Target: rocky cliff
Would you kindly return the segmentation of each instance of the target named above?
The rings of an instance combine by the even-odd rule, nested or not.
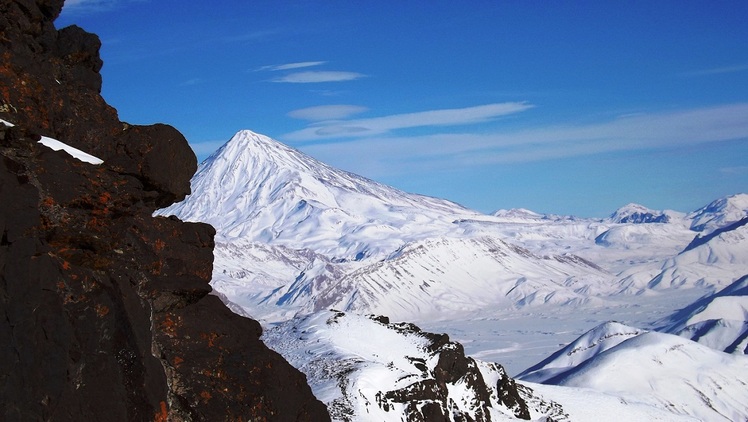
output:
[[[233,314],[214,296],[209,294],[214,230],[208,225],[184,223],[174,218],[152,218],[152,212],[189,194],[189,180],[196,168],[196,159],[180,132],[166,125],[132,126],[122,123],[101,96],[99,38],[75,26],[56,30],[53,23],[62,8],[63,0],[1,0],[0,5],[0,117],[16,126],[0,125],[0,401],[0,419],[9,421],[50,420],[329,420],[326,409],[312,394],[304,376],[261,342],[259,323]],[[41,135],[52,137],[103,159],[101,166],[86,163],[37,143]]]

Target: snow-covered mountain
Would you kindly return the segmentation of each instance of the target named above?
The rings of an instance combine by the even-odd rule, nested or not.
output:
[[[606,322],[592,329],[539,363],[522,372],[516,377],[523,382],[581,388],[617,397],[623,402],[665,409],[678,415],[691,416],[701,420],[745,420],[748,416],[748,392],[745,388],[748,377],[748,305],[748,275],[739,279],[718,293],[702,298],[656,323],[659,332],[644,330],[615,322]],[[556,400],[563,404],[563,399],[557,396]],[[675,337],[664,332],[676,334],[681,337]]]
[[[721,289],[748,272],[748,226],[741,224],[742,220],[724,227],[717,228],[705,236],[698,235],[679,253],[657,265],[633,267],[623,273],[620,283],[633,291],[640,292],[644,290],[661,290],[675,288],[705,288],[712,292]]]
[[[729,286],[714,294],[703,298],[659,322],[664,325],[660,330],[685,337],[717,350],[723,351],[727,353],[748,355],[748,274],[737,280]]]
[[[666,409],[677,415],[688,415],[701,420],[746,420],[748,416],[748,391],[745,387],[748,382],[748,357],[726,354],[681,337],[655,332],[644,332],[593,355],[580,364],[556,374],[546,382],[557,385],[589,389],[615,396],[629,403],[638,403]]]
[[[571,343],[557,351],[546,359],[520,373],[517,378],[531,382],[546,383],[553,384],[555,379],[563,376],[588,360],[603,352],[616,346],[624,341],[639,335],[646,331],[613,321],[602,324],[590,330]]]
[[[219,240],[244,239],[301,250],[307,249],[336,260],[350,260],[371,257],[381,259],[410,241],[434,235],[444,236],[461,231],[452,221],[462,218],[472,218],[481,215],[450,201],[403,192],[357,175],[336,169],[268,137],[249,131],[241,131],[201,164],[192,181],[192,194],[183,201],[161,211],[161,213],[176,215],[185,220],[205,222],[215,226]]]
[[[743,193],[729,196],[715,200],[709,204],[689,214],[688,218],[691,222],[691,229],[706,234],[718,228],[723,227],[748,217],[748,194]]]
[[[671,220],[671,216],[677,218],[680,214],[670,211],[655,211],[638,204],[631,203],[617,210],[607,219],[613,223],[631,223],[635,224],[658,223],[667,223]]]
[[[487,306],[517,307],[547,303],[583,303],[590,300],[587,291],[608,282],[611,275],[599,267],[564,250],[538,254],[500,240],[499,219],[472,211],[449,201],[404,192],[331,167],[267,137],[242,130],[201,165],[192,182],[193,195],[158,213],[212,224],[217,229],[213,287],[229,301],[261,319],[281,321],[299,312],[308,313],[332,307],[347,311],[383,313],[395,318],[416,320],[446,313],[467,312]]]

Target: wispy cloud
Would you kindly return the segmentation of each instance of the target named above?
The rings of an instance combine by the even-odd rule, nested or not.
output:
[[[720,168],[719,171],[724,174],[732,176],[737,175],[748,175],[748,166],[736,166],[734,167],[728,167]]]
[[[413,172],[502,163],[526,162],[619,151],[676,148],[711,142],[748,139],[748,102],[721,106],[652,114],[640,114],[588,125],[558,126],[519,131],[486,133],[438,134],[414,137],[365,137],[346,142],[314,144],[303,147],[304,151],[324,161],[339,165],[339,157],[346,157],[345,168],[372,177]],[[732,168],[725,171],[742,171],[742,168]]]
[[[77,13],[111,9],[115,4],[123,0],[64,0],[63,13]]]
[[[368,110],[368,108],[354,105],[324,105],[295,110],[288,113],[288,116],[293,118],[311,121],[322,121],[344,119],[356,114],[364,112]]]
[[[65,0],[62,9],[61,15],[76,16],[111,11],[125,4],[130,3],[147,2],[151,0]]]
[[[284,83],[313,83],[346,81],[358,79],[367,76],[363,74],[354,72],[338,71],[307,71],[303,72],[295,72],[272,80],[273,82]]]
[[[693,77],[732,73],[748,71],[748,64],[737,65],[713,68],[687,72],[683,73],[683,76]]]
[[[309,61],[305,62],[300,62],[290,63],[278,65],[268,65],[257,68],[256,71],[277,71],[290,70],[318,66],[327,63],[326,61]]]
[[[99,5],[105,3],[112,3],[114,0],[64,0],[64,7],[75,7],[84,6]]]
[[[433,110],[411,113],[399,114],[374,118],[342,121],[326,122],[284,135],[283,139],[294,141],[308,141],[349,137],[357,137],[378,135],[399,129],[432,126],[452,126],[478,123],[487,121],[497,117],[520,112],[532,108],[531,104],[520,102],[510,102],[506,103],[497,103],[464,108]]]

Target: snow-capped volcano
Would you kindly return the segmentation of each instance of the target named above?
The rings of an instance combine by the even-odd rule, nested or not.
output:
[[[510,307],[552,303],[587,302],[589,298],[583,291],[611,278],[604,270],[567,252],[535,254],[500,240],[496,228],[501,219],[472,211],[450,201],[408,193],[331,167],[263,135],[242,130],[201,165],[192,181],[192,194],[182,202],[158,212],[163,215],[173,214],[185,220],[211,223],[217,229],[213,285],[228,300],[261,319],[284,320],[298,312],[307,313],[331,307],[347,311],[384,313],[392,317],[413,319],[445,312],[468,312],[483,306]]]
[[[214,226],[220,240],[242,239],[314,251],[336,259],[359,259],[364,256],[383,257],[409,241],[435,234],[444,235],[459,229],[452,223],[455,219],[471,217],[479,214],[450,201],[403,192],[357,175],[336,169],[266,136],[245,130],[239,132],[228,142],[202,163],[192,181],[192,194],[183,201],[161,211],[163,215],[174,214],[185,220],[205,222]]]

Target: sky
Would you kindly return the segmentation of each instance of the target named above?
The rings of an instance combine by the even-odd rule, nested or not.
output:
[[[239,130],[247,129],[269,136],[332,165],[411,192],[445,198],[482,212],[521,207],[540,212],[600,218],[631,202],[660,210],[692,211],[718,198],[748,190],[748,1],[731,1],[472,1],[414,0],[306,1],[68,0],[55,26],[77,25],[100,36],[104,63],[102,96],[119,111],[120,119],[132,124],[168,123],[183,132],[201,162]]]

